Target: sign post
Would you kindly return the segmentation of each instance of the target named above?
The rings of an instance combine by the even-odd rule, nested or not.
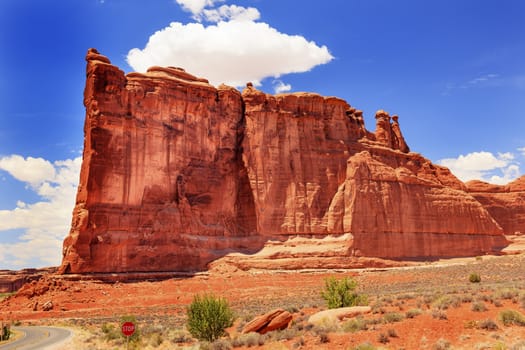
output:
[[[129,322],[129,321],[123,323],[121,329],[122,333],[126,336],[127,342],[127,349],[129,349],[129,338],[134,334],[135,330],[135,326],[133,322]]]

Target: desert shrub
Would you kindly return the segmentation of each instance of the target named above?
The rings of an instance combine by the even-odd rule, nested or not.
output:
[[[440,320],[447,320],[448,318],[446,312],[443,311],[438,309],[433,309],[431,314],[433,318]]]
[[[297,341],[291,346],[294,348],[300,348],[305,345],[305,341],[303,337],[301,336],[298,341]]]
[[[403,321],[404,317],[401,313],[393,312],[388,312],[390,313],[386,313],[383,317],[383,320],[387,323],[391,323]]]
[[[397,338],[398,336],[396,331],[394,330],[396,329],[391,328],[387,330],[387,335],[392,338]]]
[[[8,325],[4,325],[1,330],[0,339],[0,341],[4,341],[9,340],[11,333],[10,327]]]
[[[164,340],[161,333],[153,333],[149,338],[149,344],[154,348],[158,348],[164,341]]]
[[[326,302],[329,309],[352,306],[363,305],[368,305],[368,298],[366,295],[362,295],[355,292],[357,286],[357,282],[351,279],[346,277],[342,279],[338,280],[333,277],[325,278],[325,285],[324,289],[321,293],[321,295]]]
[[[240,347],[244,346],[249,347],[258,346],[259,344],[259,338],[262,336],[258,333],[254,332],[251,332],[246,334],[242,334],[237,337],[233,339],[232,343],[233,347]]]
[[[319,337],[319,342],[322,343],[327,343],[330,341],[329,336],[329,331],[327,328],[323,327],[315,327],[312,331],[313,334]]]
[[[441,338],[433,345],[432,349],[435,350],[443,350],[450,349],[451,345],[450,342],[445,339]]]
[[[464,303],[472,302],[473,301],[473,297],[470,295],[462,295],[461,298],[461,302]]]
[[[487,308],[483,302],[474,302],[471,306],[471,310],[475,312],[482,312],[487,311]]]
[[[342,327],[343,331],[348,332],[354,333],[363,330],[367,330],[368,328],[368,322],[361,317],[359,317],[347,321],[343,323]]]
[[[211,343],[210,346],[210,350],[231,350],[232,348],[232,346],[229,340],[223,339],[218,339]]]
[[[494,301],[492,296],[490,295],[485,294],[481,294],[476,297],[477,300],[486,302],[490,302],[492,303]]]
[[[368,342],[360,344],[352,349],[353,350],[376,350],[376,347],[371,344]]]
[[[472,283],[477,283],[481,282],[481,278],[479,274],[475,273],[471,273],[469,276],[469,281]]]
[[[494,299],[499,300],[503,299],[504,300],[509,300],[517,298],[519,294],[519,290],[506,288],[496,291],[494,294]]]
[[[407,294],[401,294],[397,296],[397,299],[400,300],[408,300],[415,299],[415,295],[410,293],[405,293]]]
[[[446,295],[438,298],[434,301],[433,306],[440,310],[445,310],[449,308],[451,306],[455,307],[459,307],[461,304],[461,299],[456,296],[452,296]]]
[[[378,336],[378,342],[383,343],[381,344],[385,344],[389,342],[390,341],[388,335],[384,334],[385,333],[380,333]]]
[[[506,326],[515,325],[521,326],[525,326],[525,316],[521,313],[517,311],[513,310],[504,310],[499,313],[499,318],[502,323]]]
[[[229,340],[223,339],[218,339],[213,342],[203,341],[202,342],[198,344],[198,349],[201,350],[231,350],[232,346]]]
[[[476,325],[478,329],[488,330],[490,331],[499,329],[496,323],[490,319],[486,319],[488,320],[484,320],[477,322],[477,325]]]
[[[106,341],[110,341],[116,339],[120,337],[120,331],[117,331],[117,327],[114,325],[110,323],[104,323],[101,328],[102,331],[104,335],[104,337]]]
[[[212,295],[195,295],[192,302],[187,308],[187,327],[190,333],[197,339],[212,342],[219,338],[225,333],[225,329],[233,324],[234,316],[226,300],[222,298],[217,298]]]
[[[405,317],[408,318],[413,318],[421,314],[422,314],[423,311],[421,309],[417,308],[414,308],[409,310],[405,313]]]
[[[296,337],[299,333],[297,329],[292,328],[288,328],[286,329],[285,329],[268,333],[272,340],[281,341],[286,340],[290,340]]]
[[[191,341],[192,339],[191,335],[186,332],[188,331],[182,330],[175,330],[174,335],[173,333],[172,343],[178,344],[179,343],[186,343]]]

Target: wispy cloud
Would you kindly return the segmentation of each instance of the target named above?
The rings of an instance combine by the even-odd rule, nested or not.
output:
[[[492,152],[481,151],[479,152],[474,152],[464,155],[460,155],[456,158],[448,158],[439,160],[438,163],[449,168],[453,174],[463,181],[467,181],[476,179],[496,184],[505,184],[515,179],[520,176],[520,164],[513,153],[509,152],[493,154]]]
[[[499,74],[493,73],[488,74],[484,74],[462,82],[452,82],[447,84],[443,93],[443,95],[448,95],[454,90],[460,89],[464,90],[474,88],[484,87],[491,86],[500,86],[503,82],[503,80]]]
[[[330,62],[333,58],[327,47],[318,45],[302,36],[283,33],[263,22],[259,22],[260,12],[255,8],[232,5],[213,6],[224,1],[208,0],[176,0],[186,11],[191,12],[193,17],[197,22],[185,24],[173,22],[167,27],[151,35],[144,49],[132,48],[127,55],[127,62],[135,71],[144,72],[152,65],[165,66],[182,66],[191,73],[207,78],[214,85],[224,83],[238,87],[244,86],[248,81],[260,86],[262,80],[270,77],[277,78],[285,74],[307,72],[316,66]],[[213,23],[208,25],[199,23],[204,20]]]
[[[15,207],[10,210],[0,210],[0,264],[1,268],[17,269],[29,267],[55,266],[60,264],[62,242],[69,229],[78,184],[81,161],[81,157],[51,162],[41,158],[23,157],[18,154],[0,158],[0,171],[9,176],[27,185],[30,190],[37,194],[40,200],[34,203],[28,203],[18,200]]]

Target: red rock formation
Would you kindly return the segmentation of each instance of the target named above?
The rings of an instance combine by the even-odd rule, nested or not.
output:
[[[497,248],[502,249],[506,244],[500,227],[478,201],[463,191],[463,185],[450,174],[446,182],[441,179],[446,171],[437,167],[419,155],[407,157],[401,153],[393,151],[382,151],[380,155],[370,150],[355,154],[348,161],[346,180],[340,187],[332,203],[334,209],[329,212],[338,214],[330,216],[330,227],[338,227],[346,232],[352,232],[354,239],[354,254],[397,259],[402,258],[440,256],[462,256],[468,253],[483,254]]]
[[[130,73],[126,75],[95,50],[90,48],[87,57],[87,78],[84,99],[86,111],[84,152],[80,181],[70,234],[64,241],[64,257],[60,272],[75,273],[94,272],[189,271],[205,268],[207,263],[232,251],[258,251],[268,239],[284,243],[289,235],[320,239],[329,235],[343,237],[346,243],[338,245],[337,253],[329,253],[333,261],[343,261],[353,255],[391,258],[472,255],[501,248],[506,243],[501,228],[478,202],[466,192],[466,187],[445,168],[439,167],[417,154],[410,153],[395,117],[392,124],[388,112],[378,111],[376,133],[365,130],[362,113],[341,99],[309,93],[266,95],[249,84],[243,93],[223,85],[217,88],[179,68],[151,67],[146,74]],[[306,256],[290,251],[271,253],[275,256]],[[309,250],[311,256],[328,256],[322,249]]]
[[[480,181],[470,181],[466,183],[468,192],[478,200],[482,204],[501,226],[507,235],[521,234],[525,234],[525,175],[508,184],[503,186],[490,184]]]
[[[0,270],[0,293],[11,293],[16,291],[20,289],[23,285],[33,281],[37,281],[45,275],[52,274],[56,272],[56,266],[51,268],[31,269],[25,269],[17,271],[5,270]]]
[[[259,316],[255,318],[251,321],[246,324],[243,328],[242,333],[256,332],[261,334],[265,334],[272,331],[286,329],[292,320],[293,316],[289,312],[282,309],[275,309],[263,315]]]
[[[196,270],[233,247],[240,249],[246,244],[244,237],[255,234],[255,217],[251,193],[239,151],[241,138],[243,107],[241,96],[237,90],[226,86],[216,88],[178,68],[150,68],[146,74],[132,73],[126,75],[92,48],[87,55],[87,79],[84,98],[86,109],[84,152],[76,206],[74,210],[71,232],[64,242],[63,272],[100,272]]]

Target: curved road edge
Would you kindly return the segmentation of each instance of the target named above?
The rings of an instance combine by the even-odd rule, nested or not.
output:
[[[59,327],[35,326],[25,326],[23,327],[13,327],[13,330],[23,333],[23,336],[15,341],[6,344],[0,345],[0,350],[53,350],[65,345],[68,341],[72,340],[73,332],[71,329]]]

